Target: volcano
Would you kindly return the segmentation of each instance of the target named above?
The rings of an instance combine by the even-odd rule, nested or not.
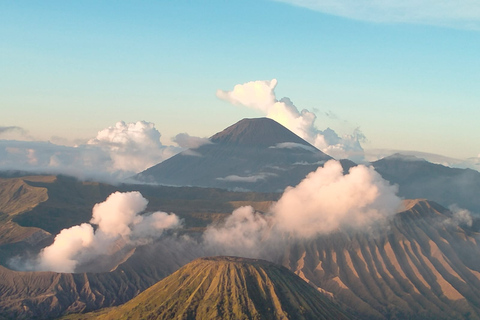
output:
[[[312,287],[286,268],[266,261],[234,257],[211,257],[198,259],[188,264],[173,274],[159,282],[129,302],[98,316],[102,319],[285,319],[353,319],[341,310],[338,305]]]
[[[210,187],[243,191],[274,192],[281,192],[288,186],[293,186],[297,184],[308,174],[332,158],[319,150],[289,130],[273,120],[266,118],[256,118],[242,120],[209,138],[210,142],[194,149],[189,149],[136,175],[135,179],[143,182],[174,186],[189,186]],[[346,160],[343,167],[351,167],[350,163]]]

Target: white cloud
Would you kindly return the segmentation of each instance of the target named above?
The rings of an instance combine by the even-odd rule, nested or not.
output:
[[[212,144],[212,143],[208,138],[204,138],[193,136],[188,135],[190,134],[184,133],[180,133],[175,136],[172,140],[178,144],[181,148],[190,149],[195,149],[203,145],[208,144]]]
[[[97,137],[88,141],[87,145],[94,145],[99,147],[106,151],[109,155],[111,160],[112,170],[116,170],[138,172],[156,164],[172,156],[181,150],[163,146],[160,140],[160,133],[152,122],[140,121],[133,123],[126,123],[122,121],[113,126],[109,127],[98,132]]]
[[[72,147],[54,144],[49,142],[34,141],[0,140],[0,170],[16,170],[55,174],[59,173],[74,176],[81,179],[94,179],[98,181],[115,182],[144,170],[170,157],[183,150],[182,148],[162,145],[160,141],[160,133],[152,122],[139,121],[135,123],[119,122],[114,126],[99,131],[96,138],[90,139],[87,144],[83,144]]]
[[[338,136],[332,129],[328,128],[323,132],[315,127],[316,114],[306,109],[299,111],[289,98],[284,98],[277,100],[274,91],[278,81],[274,79],[270,81],[254,81],[236,85],[231,91],[217,90],[217,97],[236,105],[240,105],[261,111],[269,118],[273,119],[322,151],[335,158],[349,158],[356,160],[363,157],[363,150],[360,144],[365,138],[358,128],[350,135],[346,135],[342,137]]]
[[[310,146],[303,144],[291,142],[285,142],[283,143],[279,143],[274,146],[269,147],[271,148],[288,149],[293,149],[298,148],[314,152],[316,149]]]
[[[361,0],[357,1],[347,0],[275,0],[277,1],[303,7],[325,13],[353,19],[381,23],[408,23],[444,26],[459,28],[480,30],[480,2],[475,0],[440,1],[432,0],[407,0],[403,1],[387,0],[382,1],[368,0]]]
[[[265,180],[267,177],[272,176],[276,176],[276,174],[272,173],[261,173],[257,175],[244,176],[232,175],[231,175],[224,177],[215,179],[218,180],[222,181],[239,182],[254,183],[260,180]]]

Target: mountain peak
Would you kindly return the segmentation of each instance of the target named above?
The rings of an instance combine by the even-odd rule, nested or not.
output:
[[[215,257],[213,258],[200,258],[186,265],[173,274],[162,280],[122,306],[111,309],[105,314],[103,319],[118,319],[122,316],[134,319],[144,318],[167,319],[179,318],[186,319],[349,319],[341,308],[293,273],[282,266],[262,260],[249,259],[237,257]]]
[[[281,143],[296,143],[314,148],[314,147],[291,131],[272,119],[266,118],[245,118],[234,124],[222,131],[212,136],[210,140],[215,143],[233,145],[260,146],[265,147],[274,146]]]
[[[288,186],[296,185],[308,174],[332,158],[316,148],[280,124],[271,119],[263,118],[242,120],[209,138],[212,143],[203,145],[193,150],[187,150],[168,159],[138,174],[135,179],[152,183],[175,186],[192,186],[209,187],[267,192],[281,192]]]

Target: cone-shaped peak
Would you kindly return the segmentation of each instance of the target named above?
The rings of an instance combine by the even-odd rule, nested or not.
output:
[[[253,118],[251,119],[243,119],[222,131],[212,136],[210,140],[215,143],[237,145],[260,146],[274,146],[280,143],[295,143],[313,147],[307,142],[274,120],[267,118]]]
[[[138,319],[242,319],[350,319],[341,308],[308,284],[292,272],[281,266],[265,261],[234,257],[217,257],[198,259],[188,264],[150,288],[124,305],[113,309],[104,315],[104,319],[119,319],[120,317]]]

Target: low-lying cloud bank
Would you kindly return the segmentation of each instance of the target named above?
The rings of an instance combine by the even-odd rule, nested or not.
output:
[[[160,138],[161,134],[151,122],[142,121],[127,123],[121,121],[112,126],[99,131],[96,137],[91,139],[87,143],[72,147],[59,145],[48,142],[8,140],[0,140],[0,170],[15,170],[33,172],[71,175],[81,179],[92,179],[109,182],[114,182],[123,179],[165,160],[183,150],[183,147],[169,146],[162,145]],[[16,127],[4,128],[4,131],[16,131]]]
[[[305,109],[300,112],[290,99],[286,97],[277,100],[274,90],[277,84],[277,79],[269,81],[254,81],[236,85],[231,91],[217,90],[217,97],[228,102],[235,105],[240,105],[261,111],[266,116],[278,122],[325,153],[337,159],[347,158],[357,161],[363,159],[363,149],[361,144],[366,138],[358,128],[348,135],[341,137],[333,130],[329,128],[322,130],[317,129],[315,122],[317,117],[315,113]]]

